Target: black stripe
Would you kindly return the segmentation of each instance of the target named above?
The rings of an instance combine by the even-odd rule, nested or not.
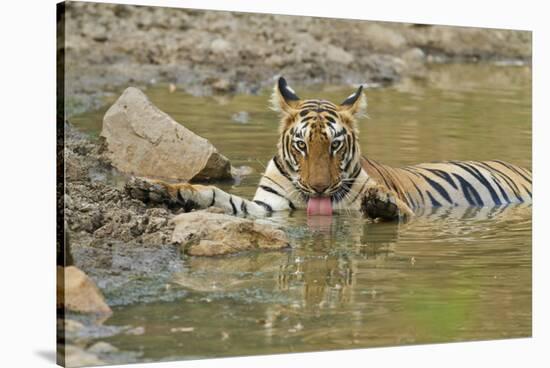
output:
[[[341,185],[341,189],[337,192],[340,197],[339,201],[340,200],[343,199],[349,192],[351,189],[351,188],[355,182],[355,180],[352,182],[346,182]]]
[[[441,178],[448,182],[453,188],[458,189],[458,187],[450,175],[450,174],[442,170],[436,169],[427,168],[423,167],[419,167],[421,168],[430,172],[431,172]]]
[[[529,191],[524,185],[523,187],[527,192],[531,199],[532,199],[532,195],[531,191]]]
[[[287,162],[290,155],[288,146],[289,138],[286,134],[285,134],[283,138],[283,154],[287,160]]]
[[[185,204],[186,202],[184,198],[182,196],[179,189],[177,191],[177,195],[176,195],[178,202],[182,203],[180,204]]]
[[[341,130],[335,134],[334,134],[333,138],[336,138],[346,133],[346,131],[347,130],[343,129]]]
[[[433,207],[440,207],[441,205],[441,203],[440,203],[433,197],[429,191],[426,191],[426,193],[431,201]]]
[[[381,168],[386,172],[388,179],[389,180],[390,180],[391,185],[390,189],[391,189],[399,196],[400,191],[398,190],[397,185],[392,173],[389,171],[387,167],[383,166]]]
[[[525,180],[532,184],[532,181],[520,172],[512,165],[503,161],[497,160],[493,160],[493,162],[496,162],[506,167],[519,175]]]
[[[292,156],[290,151],[290,139],[287,137],[285,137],[284,142],[283,149],[283,153],[285,156],[285,160],[289,166],[293,169],[294,169],[294,165],[293,161],[295,161],[295,157]]]
[[[276,195],[281,197],[285,198],[285,197],[274,189],[268,186],[264,185],[259,185],[260,188],[263,189],[263,190]]]
[[[336,137],[336,130],[333,125],[332,123],[328,123],[327,125],[330,130],[331,130],[333,137]]]
[[[344,172],[347,172],[351,163],[352,162],[355,155],[354,148],[355,150],[355,146],[354,141],[350,135],[346,136],[346,142],[349,148],[350,145],[349,141],[351,140],[351,146],[349,149],[348,154],[350,156],[343,169]]]
[[[415,188],[419,195],[423,205],[427,204],[426,203],[425,199],[422,192],[419,188],[415,181],[409,175],[405,175],[411,182]],[[402,170],[406,171],[411,174],[415,176],[420,177],[420,175],[410,167],[403,167]]]
[[[520,170],[526,174],[526,177],[527,175],[530,179],[532,177],[532,173],[531,171],[527,169],[522,167],[516,166],[516,169]]]
[[[468,182],[461,176],[457,174],[453,173],[453,176],[458,179],[465,197],[469,204],[473,206],[482,206],[484,205],[482,200],[479,194],[472,185]],[[471,197],[473,196],[474,198]]]
[[[492,172],[494,176],[496,172],[504,181],[505,181],[508,186],[508,187],[514,194],[518,200],[518,201],[522,202],[524,201],[521,195],[520,196],[520,191],[518,187],[512,178],[511,178],[506,174],[485,162],[480,162],[481,165],[486,167],[490,169]]]
[[[278,156],[274,156],[273,161],[278,171],[287,179],[291,182],[292,182],[292,178],[290,176],[283,167],[279,161],[279,157]]]
[[[413,208],[413,209],[417,207],[414,202],[410,194],[410,193],[407,192],[405,193],[407,198],[409,207]]]
[[[354,134],[349,134],[348,136],[349,138],[350,143],[351,141],[351,146],[350,150],[351,154],[355,155],[356,153],[356,138]]]
[[[296,208],[292,201],[291,200],[287,198],[289,207],[292,210],[296,210]]]
[[[420,175],[417,170],[419,169],[412,167],[408,167],[408,166],[406,167],[402,167],[401,169],[406,171],[418,177],[420,177]]]
[[[241,204],[241,212],[243,212],[246,216],[248,213],[247,206],[244,200],[243,200]]]
[[[360,166],[357,162],[355,168],[354,166],[354,171],[352,173],[349,178],[352,179],[350,178],[356,179],[359,175],[361,173],[362,169],[361,164]]]
[[[237,209],[232,199],[232,198],[231,194],[230,197],[229,201],[232,207],[233,215],[236,215],[237,213]]]
[[[422,192],[417,185],[417,184],[413,182],[413,184],[415,188],[419,194],[423,204],[425,205],[425,199]]]
[[[209,206],[210,207],[214,206],[215,202],[216,195],[215,190],[216,189],[212,189],[212,200]]]
[[[333,200],[337,202],[338,202],[345,198],[345,196],[350,192],[351,188],[355,182],[355,180],[351,181],[353,182],[345,182],[340,185],[340,189],[333,195]],[[352,178],[351,177],[348,179],[354,179],[358,176],[356,176]]]
[[[323,100],[313,99],[309,99],[311,100],[305,100],[299,107],[300,109],[309,108],[324,108],[332,110],[336,110],[336,105],[335,105],[329,101]]]
[[[336,118],[338,118],[338,116],[337,114],[334,110],[330,110],[325,108],[319,108],[315,110],[319,113],[324,112],[330,113],[329,114],[332,116]]]
[[[333,124],[336,124],[336,120],[332,117],[330,116],[326,116],[325,119],[329,122]]]
[[[319,105],[319,101],[317,100],[306,100],[308,101],[304,101],[304,103],[300,105],[300,109],[304,109],[317,108]]]
[[[452,164],[460,167],[469,173],[475,178],[484,186],[486,187],[490,194],[493,200],[496,205],[501,205],[502,203],[500,199],[494,189],[488,181],[483,175],[480,171],[471,164],[464,162],[452,162]]]
[[[365,180],[365,181],[360,189],[356,194],[352,201],[349,203],[354,203],[359,195],[361,195],[364,188],[367,185],[368,181],[369,180]]]
[[[420,197],[421,201],[422,199],[422,204],[426,205],[425,204],[425,200],[423,195],[421,191],[417,185],[411,178],[407,176],[415,188]]]
[[[267,179],[271,182],[276,185],[284,191],[286,192],[286,189],[281,185],[271,178],[265,175],[264,175],[261,177]]]
[[[420,173],[419,173],[429,185],[433,188],[446,200],[451,204],[453,204],[453,202],[448,192],[438,183],[434,181],[428,177]]]
[[[322,99],[321,101],[320,99],[320,103],[324,106],[328,107],[329,108],[335,109],[336,107],[336,105],[330,101]]]
[[[272,207],[268,204],[262,201],[256,200],[253,201],[253,202],[265,208],[267,212],[271,213],[272,211],[273,213]]]
[[[502,187],[499,182],[501,181],[491,172],[491,174],[493,181],[495,184],[499,189],[501,193],[501,194],[507,203],[509,203],[511,202],[506,192]]]
[[[391,187],[389,183],[387,182],[385,177],[378,168],[378,167],[373,164],[370,159],[365,158],[371,165],[379,174],[388,189],[391,189]]]

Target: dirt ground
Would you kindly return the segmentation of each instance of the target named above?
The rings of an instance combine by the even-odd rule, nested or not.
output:
[[[66,87],[66,109],[70,115],[102,106],[102,96],[129,85],[134,85],[143,88],[156,83],[173,83],[177,88],[196,95],[207,95],[215,93],[256,93],[263,88],[270,88],[276,75],[284,75],[294,86],[320,83],[343,84],[366,83],[384,85],[395,83],[405,77],[424,78],[426,63],[465,61],[469,62],[530,63],[532,48],[530,32],[519,31],[351,20],[169,8],[75,2],[66,4],[66,13],[59,24],[64,33],[59,50],[64,52]]]

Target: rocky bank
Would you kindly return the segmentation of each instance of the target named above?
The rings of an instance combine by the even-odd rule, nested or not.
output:
[[[66,321],[60,321],[62,341],[66,344],[63,358],[68,365],[75,366],[133,361],[134,357],[96,340],[114,334],[139,332],[140,326],[110,327],[103,324],[116,306],[128,304],[173,300],[186,295],[186,290],[172,280],[173,275],[182,271],[185,254],[197,256],[217,256],[251,250],[275,250],[289,247],[288,238],[282,230],[249,219],[233,217],[216,210],[207,210],[185,213],[192,209],[179,205],[174,199],[162,194],[154,200],[150,182],[136,179],[129,174],[146,176],[176,173],[172,178],[200,180],[231,177],[231,165],[209,142],[183,127],[152,105],[142,92],[130,87],[105,115],[103,137],[96,141],[80,133],[66,121],[64,128],[64,149],[60,151],[59,164],[64,163],[65,182],[59,204],[64,212],[66,241],[65,264],[70,267],[58,267],[59,280],[64,280],[64,289],[58,289],[58,300],[64,302]],[[176,145],[177,158],[158,167],[166,170],[148,171],[155,163],[171,153]],[[157,137],[151,145],[151,135]],[[211,164],[213,155],[217,165]]]
[[[205,210],[183,215],[192,209],[182,204],[175,198],[162,191],[162,186],[138,179],[131,175],[150,177],[154,175],[163,179],[200,180],[231,177],[230,164],[210,143],[177,123],[153,105],[142,92],[134,88],[129,88],[105,115],[101,140],[93,140],[74,129],[69,123],[65,123],[65,146],[64,150],[65,184],[63,200],[66,228],[69,237],[72,263],[92,276],[100,286],[122,287],[125,280],[151,273],[161,274],[163,269],[168,275],[182,259],[180,253],[211,256],[256,249],[277,249],[289,246],[285,233],[266,224],[258,224],[253,220],[230,216],[219,211]],[[207,165],[215,154],[218,166]],[[163,160],[169,154],[174,157],[170,160]],[[151,145],[151,134],[157,137]],[[159,161],[163,161],[155,170],[155,163]],[[173,155],[171,148],[175,147],[177,155]],[[199,141],[194,147],[191,141]],[[207,239],[211,246],[204,245]],[[115,274],[118,282],[112,281]],[[190,241],[198,237],[199,242]]]

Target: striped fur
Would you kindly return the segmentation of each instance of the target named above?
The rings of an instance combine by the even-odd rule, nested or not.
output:
[[[277,153],[269,162],[252,201],[232,195],[212,186],[183,184],[175,185],[163,184],[170,194],[180,201],[201,208],[212,206],[219,207],[235,215],[264,216],[276,211],[289,211],[306,208],[308,199],[313,196],[330,196],[334,211],[351,210],[361,211],[370,218],[394,219],[410,216],[421,209],[437,207],[471,206],[482,207],[499,206],[514,203],[532,203],[532,178],[529,170],[501,161],[454,161],[427,163],[399,168],[393,168],[361,156],[356,119],[365,110],[366,102],[361,87],[339,105],[323,100],[300,100],[284,79],[280,77],[272,97],[273,108],[281,114],[280,137]]]
[[[362,166],[369,176],[392,192],[411,209],[446,206],[466,206],[487,207],[532,202],[532,179],[531,172],[523,168],[501,161],[453,161],[426,163],[398,168],[392,168],[378,163],[367,158],[363,158]]]

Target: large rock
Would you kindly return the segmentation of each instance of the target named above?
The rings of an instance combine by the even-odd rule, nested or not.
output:
[[[175,225],[172,241],[181,245],[183,250],[189,255],[200,256],[213,256],[241,252],[241,251],[262,249],[271,250],[289,247],[288,237],[284,231],[273,226],[252,220],[209,211],[197,211],[178,215],[172,221]]]
[[[174,120],[151,103],[144,93],[133,87],[128,87],[104,116],[101,136],[105,138],[107,145],[107,154],[113,165],[123,172],[141,176],[162,178],[186,181],[193,180],[226,179],[231,178],[231,166],[229,160],[218,152],[216,148],[207,140],[195,134]]]
[[[82,313],[107,314],[112,314],[111,308],[107,305],[101,292],[90,278],[83,272],[79,269],[73,266],[69,266],[64,269],[64,301],[65,307],[69,310]]]

